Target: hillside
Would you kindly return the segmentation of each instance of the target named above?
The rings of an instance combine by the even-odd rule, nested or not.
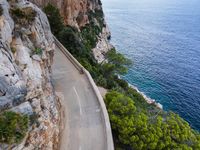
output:
[[[95,148],[105,150],[105,144],[112,146],[108,150],[113,148],[111,132],[110,123],[111,125],[115,148],[119,150],[170,149],[196,150],[200,149],[200,134],[196,131],[192,129],[188,123],[176,114],[172,112],[166,112],[161,109],[154,103],[148,103],[145,98],[120,77],[127,73],[128,67],[133,62],[120,53],[108,42],[111,36],[105,20],[101,2],[100,0],[58,0],[60,1],[52,0],[18,0],[2,0],[0,3],[0,38],[0,113],[0,149],[27,150],[41,149],[42,150],[66,149],[66,145],[72,149],[92,150]],[[104,101],[99,93],[96,85],[105,90],[105,94]],[[55,89],[60,91],[64,95],[64,99],[69,101],[63,103],[62,98],[57,96]],[[61,130],[60,126],[63,123],[68,126]],[[109,130],[110,136],[110,140],[106,134]],[[63,131],[64,137],[60,136]]]

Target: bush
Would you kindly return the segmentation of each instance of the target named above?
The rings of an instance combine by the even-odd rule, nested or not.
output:
[[[118,76],[115,76],[114,80],[116,81],[119,86],[125,90],[128,90],[129,87],[128,82],[122,79],[119,79]]]
[[[81,36],[85,45],[86,45],[88,49],[91,49],[95,47],[98,40],[98,36],[100,32],[100,28],[98,26],[90,24],[86,25],[86,26],[81,28]]]
[[[42,49],[40,48],[35,48],[33,52],[33,53],[38,55],[42,55]]]
[[[19,114],[14,112],[5,112],[1,114],[0,115],[0,143],[4,143],[9,144],[17,143],[21,142],[21,141],[25,136],[28,129],[28,123],[29,121],[28,116]]]
[[[101,33],[103,27],[105,27],[104,22],[104,15],[102,9],[95,9],[93,12],[92,10],[88,12],[88,17],[91,24],[96,24],[99,28]]]
[[[31,125],[35,124],[37,128],[38,126],[39,128],[39,124],[40,125],[38,120],[39,116],[40,115],[34,112],[33,114],[29,116],[29,120],[30,124]]]
[[[96,82],[97,85],[103,87],[107,87],[107,80],[101,75],[97,77]]]
[[[88,52],[87,51],[84,46],[79,37],[78,31],[76,31],[73,27],[67,26],[59,33],[58,37],[59,41],[69,50],[71,54],[76,56],[77,57],[86,57]]]
[[[195,132],[190,128],[189,124],[177,115],[171,112],[164,117],[157,114],[152,121],[152,119],[142,112],[138,112],[137,108],[135,107],[134,100],[122,94],[114,91],[107,94],[105,100],[109,115],[113,132],[114,137],[117,147],[127,150],[140,150],[147,149],[151,150],[158,149],[181,149],[185,150],[200,149],[200,134]]]
[[[0,6],[0,16],[4,15],[3,14],[3,9],[1,5]]]
[[[43,8],[45,9],[43,9],[47,16],[51,27],[52,33],[56,36],[58,35],[61,30],[62,32],[62,30],[64,27],[63,20],[59,12],[59,9],[49,3],[50,4],[46,4],[48,5]]]
[[[28,25],[34,21],[36,16],[36,14],[35,10],[32,9],[32,7],[28,7],[24,8],[11,8],[10,11],[11,14],[15,22],[15,23],[23,25]]]

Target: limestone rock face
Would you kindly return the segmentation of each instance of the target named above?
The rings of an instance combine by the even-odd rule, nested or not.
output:
[[[58,126],[59,120],[59,116],[56,99],[51,82],[51,67],[53,58],[53,54],[55,47],[54,42],[46,15],[35,5],[25,0],[18,0],[18,3],[14,0],[10,0],[9,3],[5,0],[0,0],[0,3],[3,13],[0,17],[0,112],[7,110],[13,111],[30,115],[33,119],[30,125],[29,132],[23,142],[19,145],[13,145],[12,149],[19,150],[24,149],[25,150],[39,149],[50,150],[55,148],[55,144],[58,140],[58,136],[59,130]],[[21,10],[24,16],[18,16],[15,10]]]
[[[50,3],[59,8],[60,12],[64,19],[66,25],[68,25],[76,27],[78,29],[80,29],[85,26],[89,23],[89,16],[91,12],[96,12],[94,11],[98,10],[102,11],[102,5],[101,0],[29,0],[32,2],[36,4],[41,7],[45,7],[48,3]],[[97,47],[92,50],[95,58],[99,63],[103,62],[105,59],[104,54],[113,47],[109,42],[108,37],[110,38],[110,32],[106,23],[105,21],[103,27],[102,32],[100,35],[96,35],[98,36],[98,41],[96,46]]]
[[[107,26],[103,28],[102,31],[102,32],[99,36],[98,41],[95,48],[92,49],[93,54],[95,59],[96,59],[98,63],[102,63],[102,62],[106,61],[105,58],[105,54],[110,50],[113,48],[114,48],[112,44],[109,42],[108,38],[110,37],[110,33]]]
[[[101,9],[101,1],[99,0],[30,0],[33,2],[42,7],[50,3],[58,7],[64,19],[66,24],[69,25],[79,27],[83,26],[88,23],[88,13],[90,10]]]

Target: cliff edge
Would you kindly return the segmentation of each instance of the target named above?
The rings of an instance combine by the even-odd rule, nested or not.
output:
[[[46,15],[35,5],[25,0],[20,0],[17,2],[13,0],[8,1],[2,0],[0,2],[1,9],[0,24],[0,100],[0,112],[9,111],[13,111],[22,114],[28,115],[30,119],[27,135],[21,143],[22,144],[0,144],[1,149],[8,149],[8,147],[16,150],[47,149],[49,150],[55,148],[58,138],[59,131],[58,126],[59,120],[59,116],[56,99],[51,82],[51,68],[54,51],[54,42]]]
[[[41,7],[45,7],[49,4],[51,4],[55,6],[59,9],[60,13],[64,20],[65,25],[68,25],[77,28],[79,31],[91,24],[92,24],[99,27],[101,31],[96,35],[97,37],[97,41],[94,48],[92,50],[94,57],[97,61],[99,63],[103,62],[105,58],[104,56],[107,51],[113,48],[113,47],[109,42],[109,40],[111,36],[109,29],[105,20],[102,5],[101,0],[58,0],[60,1],[54,0],[29,0],[32,2],[36,4]]]
[[[31,0],[31,1],[39,6],[43,7],[50,3],[55,6],[60,10],[60,12],[63,17],[65,24],[72,26],[80,27],[85,26],[88,22],[89,24],[89,19],[88,12],[91,10],[95,10],[95,9],[99,10],[102,9],[101,5],[102,5],[100,0],[58,0],[60,1],[54,0]]]

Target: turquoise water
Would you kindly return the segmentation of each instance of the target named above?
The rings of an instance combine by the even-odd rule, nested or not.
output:
[[[107,21],[112,34],[112,38],[111,42],[116,46],[117,50],[124,54],[129,58],[134,61],[134,65],[129,68],[129,72],[124,78],[143,92],[149,97],[162,104],[165,110],[172,110],[187,120],[195,129],[200,130],[200,1],[198,0],[118,0],[103,0],[103,6]]]

